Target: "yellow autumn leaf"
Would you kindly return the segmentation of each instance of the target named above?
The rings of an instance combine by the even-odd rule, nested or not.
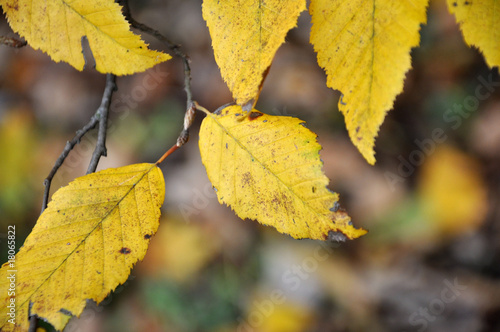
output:
[[[15,297],[5,291],[0,301],[0,330],[5,331],[26,331],[29,325],[28,312],[50,322],[57,330],[62,330],[72,316],[79,316],[85,307],[88,298],[99,303],[115,288],[126,281],[133,265],[144,257],[151,237],[159,226],[160,208],[164,199],[164,183],[163,176],[159,168],[152,164],[136,164],[114,169],[109,169],[81,177],[56,192],[46,210],[42,213],[23,246],[13,260],[4,264],[0,270],[0,289],[5,290],[14,287]],[[15,305],[15,325],[8,321],[10,310],[9,305],[13,297]]]
[[[370,164],[375,164],[374,149],[375,138],[387,112],[392,108],[396,96],[402,91],[405,74],[411,67],[410,49],[419,45],[419,33],[420,25],[426,22],[426,8],[429,0],[373,0],[369,1],[359,0],[311,0],[310,9],[313,23],[310,40],[317,54],[319,65],[325,69],[327,76],[327,85],[333,89],[340,90],[343,94],[339,104],[339,109],[344,115],[348,132],[353,143]]]
[[[220,203],[225,203],[233,209],[239,217],[254,219],[263,224],[275,227],[279,232],[288,234],[297,239],[304,238],[326,240],[342,233],[351,240],[365,234],[366,230],[354,228],[347,213],[338,209],[338,194],[330,191],[327,187],[329,181],[322,171],[322,162],[319,155],[321,147],[316,140],[316,135],[304,126],[299,118],[266,115],[253,109],[248,115],[242,115],[243,111],[240,106],[229,106],[217,114],[209,113],[202,123],[199,142],[201,157],[209,178],[216,192]]]
[[[25,38],[29,45],[35,49],[39,49],[46,53],[56,62],[64,61],[79,70],[83,69],[85,63],[82,51],[82,38],[86,36],[96,63],[96,69],[102,73],[112,73],[116,75],[125,75],[143,71],[171,58],[168,54],[150,50],[138,35],[133,34],[129,28],[129,24],[121,13],[121,7],[112,0],[97,0],[79,1],[57,0],[0,0],[1,5],[13,30]]]
[[[422,171],[418,187],[418,192],[426,220],[430,223],[429,227],[447,235],[454,235],[464,233],[480,226],[486,216],[488,208],[488,202],[486,185],[480,175],[481,173],[477,162],[469,156],[447,145],[437,148],[422,167]]]
[[[449,11],[455,15],[463,34],[465,40],[468,45],[473,45],[479,48],[482,52],[489,67],[500,67],[500,5],[497,0],[466,1],[462,0],[447,0]]]
[[[237,103],[241,105],[249,104],[253,106],[257,100],[264,73],[268,69],[277,50],[284,41],[288,31],[296,26],[299,14],[306,9],[306,0],[271,0],[267,1],[247,0],[220,1],[216,0],[203,0],[203,16],[209,28],[216,62],[220,68],[222,77],[227,84]]]

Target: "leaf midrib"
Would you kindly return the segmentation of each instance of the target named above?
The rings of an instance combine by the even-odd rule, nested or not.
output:
[[[137,48],[130,48],[124,45],[110,35],[106,33],[98,26],[93,23],[85,16],[80,13],[69,4],[68,5],[67,1],[61,0],[62,5],[65,6],[80,17],[84,21],[90,25],[95,28],[105,37],[109,39],[116,44],[128,50],[130,50],[135,54],[144,57],[151,58],[145,54],[141,54],[136,52]],[[123,16],[123,24],[128,25],[128,32],[136,36],[130,29],[131,25]],[[105,9],[100,11],[93,12],[86,15],[98,13],[106,11]],[[109,7],[107,10],[113,13],[114,13],[113,7]],[[94,52],[100,50],[93,50],[90,46],[93,55]],[[88,38],[88,32],[84,35]]]
[[[292,189],[278,176],[273,172],[264,164],[250,151],[234,136],[218,121],[217,116],[211,113],[209,115],[225,133],[229,136],[245,151],[266,170],[282,183],[283,186],[302,202],[304,206],[308,209],[313,212],[313,214],[318,216],[318,218],[322,223],[326,224],[323,219],[324,215],[321,214],[315,210],[301,197]],[[309,225],[307,224],[307,220],[304,221],[309,229],[310,229]],[[298,123],[304,123],[303,121]]]

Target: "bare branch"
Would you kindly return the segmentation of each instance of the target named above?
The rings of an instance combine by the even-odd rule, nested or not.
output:
[[[42,213],[47,206],[50,189],[51,183],[54,177],[58,170],[62,165],[69,153],[74,147],[75,145],[79,143],[81,139],[85,134],[96,126],[98,120],[94,115],[88,123],[81,129],[76,132],[76,134],[72,140],[67,142],[63,151],[60,155],[46,179],[44,181],[45,190],[44,192],[42,206]]]
[[[188,56],[182,51],[180,45],[172,42],[158,31],[142,23],[138,22],[131,16],[130,9],[128,4],[128,0],[118,0],[118,2],[123,8],[123,13],[124,15],[131,25],[133,27],[154,37],[164,44],[171,50],[174,54],[182,59],[184,64],[184,89],[187,95],[187,109],[189,109],[193,103],[191,85],[191,79],[190,72],[191,74],[190,63],[189,65],[190,60]]]
[[[62,165],[69,154],[76,144],[78,144],[84,135],[95,127],[99,123],[98,141],[88,169],[87,174],[91,172],[91,167],[96,167],[100,157],[106,154],[105,144],[107,120],[112,93],[116,90],[115,75],[109,74],[107,76],[105,90],[103,94],[101,105],[86,125],[81,129],[76,132],[76,134],[72,140],[67,142],[63,151],[60,155],[46,179],[44,181],[45,188],[44,192],[41,213],[47,207],[51,183],[58,170]]]
[[[32,315],[29,320],[30,324],[29,327],[28,332],[36,332],[37,327],[38,323],[38,319],[36,315]]]
[[[116,76],[112,74],[107,74],[106,81],[106,85],[105,89],[100,106],[96,112],[97,113],[93,116],[98,118],[99,124],[97,144],[92,156],[91,161],[87,170],[87,174],[94,172],[96,169],[101,156],[107,156],[107,151],[105,143],[106,139],[107,127],[107,123],[110,104],[112,95],[115,90],[116,92]]]
[[[164,159],[179,147],[185,144],[189,138],[189,128],[193,122],[196,108],[195,106],[196,102],[192,98],[191,78],[190,59],[181,49],[180,45],[172,42],[158,31],[142,23],[138,22],[131,16],[128,0],[118,0],[117,2],[123,7],[122,10],[124,15],[131,25],[133,27],[156,38],[157,39],[168,47],[174,54],[182,59],[184,67],[184,89],[186,93],[186,110],[183,129],[180,134],[175,145],[161,157],[157,164],[161,163]]]

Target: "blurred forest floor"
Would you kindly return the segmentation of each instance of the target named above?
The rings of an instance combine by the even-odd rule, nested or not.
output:
[[[162,167],[166,184],[166,198],[160,227],[143,262],[138,263],[125,287],[119,287],[100,307],[90,304],[80,319],[73,319],[65,331],[252,331],[275,332],[312,331],[500,331],[500,86],[485,86],[484,81],[500,82],[498,70],[490,70],[477,50],[466,46],[453,16],[448,13],[444,0],[431,1],[427,24],[421,30],[421,46],[412,52],[413,69],[407,74],[404,90],[387,116],[376,142],[376,166],[369,166],[348,139],[343,118],[337,108],[339,93],[326,87],[325,73],[318,67],[309,39],[310,17],[305,11],[277,53],[256,108],[268,114],[300,116],[317,135],[331,189],[339,193],[341,206],[349,212],[355,225],[370,230],[365,237],[339,245],[306,240],[298,241],[252,221],[240,221],[229,208],[219,205],[202,165],[197,144],[197,131],[203,115],[199,114],[189,143],[169,158]],[[6,261],[6,226],[16,225],[18,248],[29,233],[40,212],[44,180],[64,146],[98,109],[106,77],[89,68],[80,73],[66,64],[55,64],[45,55],[28,47],[17,50],[2,46],[0,56],[0,259]],[[107,158],[100,159],[99,169],[141,162],[153,162],[173,144],[182,127],[185,103],[182,64],[177,58],[141,74],[117,78],[118,88],[111,111]],[[138,21],[149,24],[180,44],[191,59],[194,98],[211,111],[232,100],[215,63],[208,30],[202,18],[200,0],[132,1],[132,13]],[[92,131],[71,153],[52,184],[53,191],[85,173],[97,135]],[[0,23],[1,35],[14,36],[4,19]],[[156,40],[144,36],[154,49],[164,49]]]

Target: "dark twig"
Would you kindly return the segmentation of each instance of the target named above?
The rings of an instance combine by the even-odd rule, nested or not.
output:
[[[16,48],[20,48],[26,46],[27,44],[27,42],[26,41],[22,41],[14,38],[2,36],[0,36],[0,44],[3,44],[12,47]]]
[[[56,173],[61,166],[71,150],[73,149],[75,145],[79,143],[81,139],[85,134],[96,126],[98,120],[94,115],[88,123],[81,129],[76,132],[76,134],[72,140],[67,142],[63,151],[55,162],[54,166],[47,177],[44,181],[45,190],[44,192],[42,206],[42,213],[47,206],[49,194],[50,190],[51,182]]]
[[[107,124],[110,102],[111,104],[111,98],[113,93],[116,89],[116,76],[112,74],[107,74],[106,79],[106,85],[104,93],[102,99],[101,104],[94,116],[98,118],[99,123],[97,144],[92,156],[91,161],[87,170],[87,174],[95,172],[96,169],[101,156],[107,156],[107,151],[105,143],[106,139],[107,128]]]
[[[32,315],[29,320],[30,324],[28,331],[29,332],[35,332],[37,328],[38,324],[38,319],[36,315]]]
[[[101,105],[86,125],[81,129],[76,132],[76,134],[72,140],[67,142],[63,151],[55,162],[54,166],[47,177],[44,181],[45,190],[44,191],[42,206],[42,213],[47,206],[51,183],[58,170],[62,165],[68,155],[75,145],[79,143],[82,137],[99,123],[99,127],[98,142],[90,163],[88,173],[93,163],[97,164],[101,155],[105,155],[106,152],[105,145],[107,118],[111,97],[113,92],[116,88],[115,80],[115,76],[109,73],[107,76],[105,90],[103,94]]]
[[[167,46],[174,54],[182,59],[184,67],[184,89],[186,93],[187,102],[186,103],[186,111],[184,123],[184,127],[177,141],[176,147],[179,147],[186,143],[189,138],[189,128],[194,120],[195,103],[192,96],[191,81],[191,71],[189,61],[190,63],[189,57],[181,50],[181,46],[172,42],[158,31],[142,23],[138,22],[131,16],[128,0],[118,0],[118,2],[123,8],[123,13],[126,18],[133,27],[154,37]]]
[[[180,45],[172,42],[158,31],[142,23],[138,22],[131,16],[130,9],[128,4],[128,0],[119,0],[118,2],[123,8],[123,13],[126,19],[128,20],[132,27],[148,34],[154,37],[167,46],[175,55],[179,57],[183,60],[184,68],[184,89],[187,95],[187,109],[189,109],[193,103],[191,85],[191,78],[190,73],[191,71],[189,62],[190,62],[189,58],[181,49]]]

